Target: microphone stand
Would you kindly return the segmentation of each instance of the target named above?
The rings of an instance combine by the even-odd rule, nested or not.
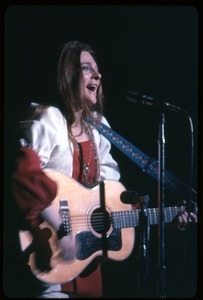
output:
[[[165,126],[165,117],[164,113],[161,113],[161,121],[159,127],[158,151],[158,160],[159,166],[158,175],[158,198],[159,206],[158,204],[159,212],[158,235],[159,246],[158,251],[158,288],[157,290],[159,299],[160,298],[165,298],[166,296],[166,277],[165,254],[165,243],[164,239],[165,231],[165,218],[164,214],[165,200],[165,188],[164,190],[165,182],[165,130],[164,132]]]
[[[149,200],[149,195],[144,195],[146,196],[140,197],[140,201],[141,208],[139,214],[139,236],[140,234],[139,245],[138,266],[138,295],[142,298],[150,297],[149,296],[149,281],[150,283],[149,276],[150,273],[149,266],[148,247],[150,231],[150,226],[148,225],[148,221],[147,208]]]
[[[163,113],[161,115],[161,121],[159,131],[159,138],[158,142],[159,146],[158,170],[158,192],[159,212],[158,235],[159,246],[158,251],[158,281],[157,288],[158,296],[162,298],[166,298],[166,277],[165,256],[165,243],[164,239],[165,229],[165,217],[164,213],[165,205],[165,190],[164,188],[167,181],[167,169],[165,173],[165,139],[164,135],[165,117]],[[193,172],[194,146],[193,125],[192,120],[189,114],[184,110],[182,108],[167,102],[162,103],[162,102],[156,100],[152,97],[145,95],[140,94],[139,92],[133,91],[128,91],[129,94],[126,99],[135,103],[139,103],[161,108],[165,110],[166,108],[171,111],[178,112],[182,111],[188,116],[190,124],[191,134],[191,154],[190,169],[189,192],[189,201],[187,201],[187,206],[186,206],[188,214],[188,222],[189,220],[189,213],[195,208],[192,199],[192,192],[197,196],[198,194],[192,187]]]

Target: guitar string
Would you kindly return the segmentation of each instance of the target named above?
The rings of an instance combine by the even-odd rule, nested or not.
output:
[[[138,210],[128,210],[113,212],[113,215],[116,215],[114,219],[115,223],[124,225],[125,224],[127,226],[131,224],[132,225],[137,225],[139,219],[139,215],[140,209],[136,209]],[[167,222],[170,222],[177,215],[178,211],[184,210],[183,206],[179,207],[166,207],[165,210],[164,214]],[[98,230],[103,229],[104,217],[103,219],[104,214],[102,213],[97,213],[95,214],[94,215],[94,228]],[[150,224],[157,224],[158,220],[158,208],[149,208],[148,210],[149,214],[148,216],[150,220]],[[72,224],[79,227],[82,226],[87,223],[87,219],[86,216],[74,216],[74,219],[72,220]],[[137,219],[133,219],[129,220],[125,219],[124,221],[124,217],[130,217],[137,217]],[[136,224],[129,221],[137,221],[137,223]],[[112,220],[112,217],[110,217],[110,220]],[[153,210],[153,215],[152,213]]]

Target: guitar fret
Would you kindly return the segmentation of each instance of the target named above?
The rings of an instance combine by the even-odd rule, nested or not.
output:
[[[129,210],[127,211],[118,211],[112,212],[112,225],[114,229],[120,229],[125,228],[136,227],[138,224],[138,220],[139,220],[138,216],[139,210]]]
[[[139,209],[135,209],[137,210],[132,210],[116,211],[112,212],[112,225],[114,229],[120,229],[124,228],[137,227],[139,224],[139,214],[141,210]],[[165,223],[167,223],[172,222],[172,221],[177,215],[179,210],[184,210],[184,209],[183,205],[182,207],[167,207],[164,209],[164,213]],[[145,210],[145,212],[148,218],[148,224],[150,225],[154,225],[159,223],[159,209],[157,208],[149,208]]]
[[[151,208],[149,209],[148,210],[149,220],[149,224],[151,225],[159,223],[158,222],[158,213],[157,208]]]
[[[172,209],[174,210],[170,209],[170,206],[166,211],[166,220],[170,222],[171,220],[172,222],[173,216],[173,212],[175,209],[176,208]]]

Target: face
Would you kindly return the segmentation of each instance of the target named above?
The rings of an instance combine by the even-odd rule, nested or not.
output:
[[[82,73],[81,84],[81,94],[84,98],[84,99],[93,103],[94,105],[97,101],[97,97],[96,99],[98,87],[100,86],[101,82],[100,83],[101,75],[98,71],[98,67],[95,61],[89,52],[83,51],[82,50],[80,57],[80,61]]]

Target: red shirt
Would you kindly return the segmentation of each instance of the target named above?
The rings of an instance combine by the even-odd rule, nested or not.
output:
[[[93,184],[94,182],[95,174],[96,170],[95,165],[95,159],[94,154],[92,150],[91,141],[87,140],[89,141],[86,141],[79,143],[79,146],[81,150],[80,153],[82,153],[82,160],[81,160],[81,155],[76,150],[74,151],[73,162],[73,173],[72,177],[78,181],[83,184],[85,184],[84,172],[83,171],[83,166],[81,162],[82,161],[84,161],[87,162],[89,171],[88,176],[88,180],[89,184]]]

